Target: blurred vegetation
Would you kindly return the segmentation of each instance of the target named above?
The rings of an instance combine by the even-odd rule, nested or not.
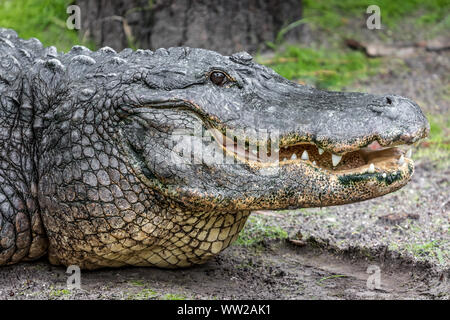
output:
[[[379,5],[381,12],[381,22],[391,28],[395,28],[398,21],[413,16],[418,17],[415,21],[418,25],[439,24],[443,24],[450,28],[450,1],[446,0],[405,0],[401,1],[385,0],[303,0],[304,16],[308,18],[312,23],[324,28],[333,30],[346,24],[349,19],[356,17],[364,18],[364,14],[368,6],[373,5]]]
[[[313,27],[318,27],[336,32],[341,27],[346,25],[356,17],[361,17],[361,21],[365,20],[364,14],[369,5],[378,5],[381,9],[382,24],[395,29],[397,21],[410,17],[414,17],[414,24],[420,27],[433,24],[433,28],[439,27],[444,30],[450,30],[450,0],[405,0],[401,1],[383,0],[303,0],[304,21],[296,21],[287,28],[296,27],[306,22]],[[69,50],[72,46],[81,42],[76,31],[70,30],[66,27],[67,14],[65,9],[75,0],[0,0],[0,26],[15,29],[23,39],[34,37],[40,39],[45,46],[54,45],[60,50],[65,51]],[[283,34],[288,30],[282,30],[277,38],[276,42],[281,42]],[[82,43],[94,49],[92,43]]]
[[[74,1],[70,0],[0,0],[0,27],[15,29],[21,38],[28,39],[32,37],[37,38],[46,46],[54,46],[63,51],[68,51],[74,44],[81,44],[78,34],[75,30],[69,30],[66,25],[66,21],[69,15],[66,13],[67,7]],[[93,45],[87,42],[82,44],[93,49]]]
[[[439,116],[438,115],[426,114],[427,118],[430,124],[430,133],[428,139],[421,142],[413,157],[417,159],[424,158],[432,161],[436,163],[437,167],[442,167],[442,168],[450,166],[450,119],[447,114]]]
[[[324,48],[320,49],[314,49],[296,46],[288,46],[287,49],[276,54],[275,58],[269,60],[265,60],[258,58],[258,61],[269,66],[277,72],[288,79],[312,85],[324,89],[335,90],[339,90],[346,86],[351,84],[357,79],[363,79],[371,75],[375,74],[380,63],[380,59],[371,59],[366,57],[363,53],[349,50],[345,51],[331,51]]]

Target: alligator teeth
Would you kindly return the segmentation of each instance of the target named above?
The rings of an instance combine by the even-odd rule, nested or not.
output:
[[[334,167],[338,165],[342,158],[343,157],[338,155],[332,154],[332,163]]]
[[[309,156],[306,150],[302,153],[301,159],[304,160],[309,160]]]
[[[285,157],[284,156],[283,161],[287,161],[287,158]]]
[[[387,176],[386,172],[385,174],[384,172],[382,175],[383,178],[386,178]]]
[[[297,159],[297,157],[295,153],[293,154],[292,155],[290,159],[293,160]]]
[[[409,158],[411,158],[412,154],[412,149],[409,149],[406,153],[406,157]]]
[[[317,165],[316,161],[311,162],[314,164],[312,165]]]
[[[398,161],[398,163],[400,166],[404,164],[405,162],[404,155],[401,155],[401,156]]]
[[[375,172],[375,168],[373,163],[371,163],[368,170],[368,173],[374,173]]]
[[[319,148],[318,147],[318,151],[319,155],[322,155],[324,151],[323,149]]]

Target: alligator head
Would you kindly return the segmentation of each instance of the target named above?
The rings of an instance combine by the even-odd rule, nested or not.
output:
[[[228,57],[209,51],[197,49],[174,48],[160,53],[164,58],[159,58],[156,66],[142,76],[143,86],[131,86],[127,93],[130,98],[118,104],[122,121],[116,124],[122,134],[120,140],[128,148],[127,159],[132,160],[136,173],[151,188],[196,210],[233,211],[238,210],[275,209],[336,205],[370,199],[396,190],[408,182],[413,171],[413,163],[406,151],[395,146],[413,144],[427,135],[428,123],[417,104],[405,98],[393,95],[379,96],[371,94],[321,91],[286,80],[270,69],[252,62],[251,56],[244,52]]]
[[[42,116],[37,113],[34,127],[38,141],[39,202],[50,243],[50,258],[54,263],[77,264],[86,268],[127,265],[184,266],[202,262],[227,247],[237,236],[251,210],[328,206],[365,200],[397,190],[408,182],[413,172],[413,163],[409,154],[397,146],[413,144],[426,136],[429,129],[427,121],[416,103],[401,96],[322,91],[286,80],[270,69],[254,63],[248,53],[238,53],[230,57],[202,49],[179,48],[134,51],[127,49],[118,54],[106,47],[94,53],[82,47],[74,47],[69,53],[40,58],[29,75]]]

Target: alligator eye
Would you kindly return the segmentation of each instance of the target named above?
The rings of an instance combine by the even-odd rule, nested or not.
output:
[[[227,82],[227,78],[225,74],[221,72],[215,71],[216,72],[212,72],[210,76],[210,79],[215,85],[222,86]]]

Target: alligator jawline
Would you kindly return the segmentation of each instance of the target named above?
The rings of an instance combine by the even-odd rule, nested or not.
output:
[[[335,175],[367,173],[371,174],[376,173],[392,173],[413,163],[408,145],[398,145],[394,147],[381,148],[379,144],[372,143],[371,146],[378,145],[372,149],[370,146],[340,155],[339,156],[319,148],[313,143],[305,142],[283,147],[276,152],[279,152],[278,161],[263,161],[268,157],[260,157],[258,150],[251,152],[247,149],[244,149],[218,131],[213,129],[212,133],[217,143],[221,144],[222,148],[229,154],[233,156],[242,163],[246,163],[254,167],[287,166],[303,163]]]

